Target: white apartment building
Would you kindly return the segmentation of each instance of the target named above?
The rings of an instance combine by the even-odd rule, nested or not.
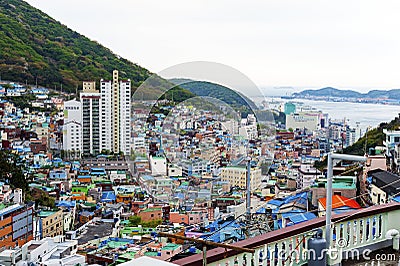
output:
[[[64,236],[57,236],[53,238],[45,238],[39,241],[32,240],[22,246],[23,248],[7,249],[0,252],[0,264],[5,266],[20,265],[40,265],[47,266],[62,265],[64,266],[85,265],[85,256],[77,254],[78,240],[66,240]]]
[[[311,164],[301,164],[299,169],[298,170],[298,174],[296,180],[297,188],[302,189],[307,188],[314,184],[314,181],[319,178],[323,177],[323,174],[316,168]]]
[[[150,156],[149,160],[151,169],[152,175],[166,175],[167,173],[167,165],[166,158],[157,156]]]
[[[257,138],[258,134],[257,127],[257,123],[256,118],[254,114],[248,114],[247,118],[245,118],[241,119],[240,126],[238,129],[238,131],[239,135],[248,140]]]
[[[133,140],[133,148],[134,150],[146,148],[146,141],[145,137],[139,136],[138,137],[134,137]]]
[[[239,135],[246,139],[250,140],[253,139],[257,138],[258,134],[257,127],[256,125],[244,125],[246,126],[241,126],[239,129]]]
[[[168,167],[168,176],[171,177],[178,177],[182,176],[182,168],[178,166],[173,164],[169,164]]]
[[[221,122],[222,128],[225,131],[232,135],[238,134],[239,132],[239,126],[237,121],[233,119],[223,122]]]
[[[400,144],[400,130],[391,130],[383,129],[383,133],[385,134],[385,139],[383,142],[383,144],[386,148],[386,154],[387,156],[391,156],[391,152],[394,150],[396,145]]]
[[[213,162],[198,158],[195,159],[185,160],[183,160],[178,162],[178,166],[181,167],[182,171],[182,176],[201,176],[206,173],[216,174],[216,172],[218,169],[217,165]]]
[[[246,167],[229,166],[227,167],[222,168],[220,175],[222,183],[223,182],[227,182],[232,186],[237,186],[241,188],[246,188],[247,171]],[[251,168],[250,175],[250,181],[251,191],[254,191],[261,188],[261,181],[262,177],[260,168]]]
[[[83,90],[80,94],[80,100],[82,104],[83,140],[83,155],[96,155],[101,152],[100,145],[100,124],[101,96],[100,92],[96,88],[96,83],[93,81],[84,81],[83,84]]]
[[[109,150],[117,153],[121,151],[126,155],[130,155],[131,131],[131,127],[130,123],[131,117],[131,84],[130,80],[119,80],[118,71],[114,69],[113,73],[113,77],[111,81],[101,80],[100,82],[101,104],[100,102],[101,110],[100,114],[101,134],[100,145],[102,150]]]
[[[326,119],[327,121],[326,115],[325,115],[321,112],[309,111],[311,112],[305,112],[293,113],[289,115],[286,115],[286,129],[302,129],[306,128],[310,131],[314,131],[320,128],[322,128],[326,126]]]
[[[71,151],[83,153],[82,121],[82,103],[74,99],[69,101],[64,102],[64,114],[63,137],[63,150],[67,152],[71,152]]]

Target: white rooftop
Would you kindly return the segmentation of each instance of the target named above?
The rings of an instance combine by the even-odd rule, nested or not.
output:
[[[143,256],[121,264],[118,265],[121,266],[156,266],[154,265],[161,266],[177,266],[179,265],[168,262],[145,256]]]

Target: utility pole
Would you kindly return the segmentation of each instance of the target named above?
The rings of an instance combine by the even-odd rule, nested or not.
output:
[[[246,224],[248,225],[250,224],[251,220],[251,157],[248,157],[247,160],[247,165],[246,184]],[[247,229],[247,233],[248,237],[250,237],[250,233],[251,231],[250,226],[248,226]]]
[[[329,249],[331,240],[331,225],[332,205],[332,190],[333,168],[333,160],[336,159],[341,160],[354,161],[365,162],[367,159],[367,157],[361,156],[352,155],[344,154],[336,154],[331,152],[329,153],[328,154],[328,158],[327,181],[327,187],[326,210],[326,222],[325,235],[327,246],[328,250]]]

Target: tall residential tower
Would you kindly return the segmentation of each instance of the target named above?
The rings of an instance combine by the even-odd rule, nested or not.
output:
[[[101,96],[98,90],[96,90],[96,83],[93,81],[84,81],[83,84],[83,90],[80,94],[80,100],[82,104],[83,140],[83,154],[86,156],[99,154],[101,152],[100,145],[100,98]]]
[[[130,155],[131,131],[130,119],[131,117],[131,80],[119,80],[118,71],[114,69],[112,77],[112,81],[100,80],[101,105],[100,121],[101,127],[101,137],[100,142],[101,146],[101,150],[109,150],[115,153],[123,152],[126,155]]]
[[[82,124],[82,103],[74,99],[69,101],[64,102],[64,114],[63,137],[63,150],[70,154],[74,157],[80,157],[83,151]]]
[[[101,79],[100,84],[100,92],[96,88],[96,83],[93,81],[83,81],[83,89],[80,95],[80,101],[73,100],[65,102],[64,111],[65,117],[63,131],[63,150],[71,152],[72,150],[76,154],[87,156],[94,156],[98,154],[103,150],[108,150],[115,153],[123,152],[126,155],[130,155],[131,149],[131,80],[119,80],[118,71],[114,69],[112,80],[108,81]]]

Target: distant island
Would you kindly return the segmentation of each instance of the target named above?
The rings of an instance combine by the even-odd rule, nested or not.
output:
[[[291,97],[283,97],[286,98],[299,98],[316,100],[337,101],[373,103],[396,104],[400,104],[400,89],[384,90],[372,90],[366,93],[361,93],[356,91],[350,90],[342,90],[330,87],[328,87],[315,90],[305,90],[297,93],[293,93]]]

